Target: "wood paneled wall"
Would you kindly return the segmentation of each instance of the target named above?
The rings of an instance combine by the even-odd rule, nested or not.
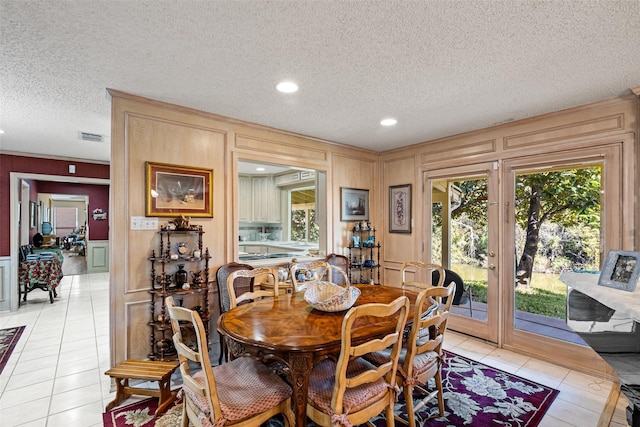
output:
[[[145,358],[149,352],[149,308],[150,266],[148,259],[153,249],[157,250],[159,237],[155,231],[129,230],[130,217],[145,215],[145,162],[149,161],[213,169],[213,218],[193,218],[190,223],[202,225],[205,232],[203,242],[211,254],[209,279],[213,281],[218,267],[237,258],[236,237],[233,230],[237,229],[237,158],[312,168],[326,172],[328,193],[327,207],[328,228],[327,251],[341,253],[346,243],[347,230],[352,224],[340,221],[340,186],[370,189],[372,221],[377,225],[383,220],[379,216],[381,201],[377,193],[379,154],[372,152],[247,123],[236,120],[134,96],[111,89],[112,105],[111,221],[110,238],[111,245],[110,270],[112,307],[111,318],[112,364],[119,363],[127,358]],[[217,296],[212,288],[209,299],[211,313],[216,310]],[[168,219],[160,218],[160,224],[166,223]],[[215,331],[215,317],[210,328]],[[211,334],[211,339],[217,339],[217,334]]]
[[[380,231],[377,236],[382,242],[383,283],[399,283],[399,266],[405,259],[421,259],[423,242],[430,237],[423,226],[422,205],[424,199],[421,178],[425,170],[492,161],[502,162],[506,159],[616,141],[633,147],[628,150],[634,157],[626,160],[625,180],[629,197],[637,197],[636,136],[638,129],[638,97],[629,96],[415,145],[383,153],[378,153],[262,126],[110,90],[112,101],[111,226],[109,239],[112,245],[110,264],[112,309],[111,316],[112,365],[128,358],[145,358],[149,350],[149,295],[150,267],[148,257],[159,241],[154,231],[131,231],[129,225],[132,216],[145,216],[145,161],[151,161],[214,169],[214,218],[191,220],[205,229],[204,243],[211,253],[210,280],[214,280],[216,268],[237,257],[234,231],[238,225],[236,208],[238,186],[236,165],[239,158],[311,168],[326,172],[328,193],[326,212],[328,220],[327,250],[343,254],[352,223],[340,221],[340,187],[369,189],[372,224]],[[388,234],[388,186],[413,183],[412,234]],[[638,247],[638,211],[633,208],[626,213],[632,218],[630,223],[633,246]],[[211,311],[216,304],[216,294],[212,291],[210,297]]]
[[[412,235],[394,234],[385,234],[384,260],[385,277],[392,281],[398,276],[400,263],[408,259],[422,259],[423,242],[430,238],[429,232],[422,227],[422,215],[424,196],[421,179],[424,171],[488,162],[498,162],[499,168],[504,160],[577,149],[584,147],[618,143],[623,144],[626,155],[624,159],[626,197],[630,201],[638,197],[637,181],[639,176],[637,170],[638,96],[629,95],[613,99],[462,134],[423,143],[386,152],[381,154],[381,167],[384,172],[381,194],[388,190],[389,186],[408,183],[413,184],[413,231]],[[638,210],[629,202],[624,215],[628,222],[625,226],[627,247],[639,247],[640,237],[638,231]],[[390,209],[386,200],[383,207],[385,213]]]

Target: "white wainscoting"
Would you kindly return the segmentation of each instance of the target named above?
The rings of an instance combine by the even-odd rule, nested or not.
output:
[[[7,311],[11,309],[11,291],[10,287],[11,283],[10,272],[10,265],[11,257],[0,257],[0,311]]]
[[[87,242],[86,254],[87,268],[87,273],[109,272],[109,240],[103,240],[97,241],[95,240],[91,240]]]

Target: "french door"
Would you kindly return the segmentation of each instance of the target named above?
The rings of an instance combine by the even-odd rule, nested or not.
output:
[[[426,261],[439,264],[461,276],[467,289],[451,310],[450,328],[496,343],[499,336],[499,283],[498,279],[500,252],[499,242],[498,175],[497,163],[490,162],[468,166],[429,171],[424,173],[426,202],[424,216],[426,223],[426,230],[431,230],[426,249]]]
[[[500,346],[535,355],[541,358],[560,360],[577,365],[602,365],[597,355],[566,326],[566,288],[557,279],[559,272],[578,268],[596,270],[607,249],[624,248],[630,245],[623,239],[623,199],[627,198],[622,179],[622,143],[574,150],[429,171],[424,171],[425,199],[423,214],[425,226],[425,261],[437,263],[459,274],[471,291],[471,295],[465,295],[458,306],[453,306],[450,327],[454,330],[493,342]],[[548,190],[561,185],[572,191],[578,200],[584,194],[584,203],[566,215],[581,214],[569,221],[548,216],[547,240],[538,240],[538,257],[529,279],[522,284],[522,269],[528,254],[526,245],[531,243],[531,230],[527,230],[527,215],[533,199],[523,201],[523,195],[536,189],[535,182]],[[584,265],[575,260],[553,259],[553,245],[564,238],[570,225],[578,227],[578,244],[583,252]],[[530,298],[540,276],[555,276],[554,294],[542,292],[536,301],[552,307],[551,298],[560,311],[554,314],[521,304],[523,299]],[[562,200],[570,198],[566,193],[547,191],[547,196]],[[560,333],[551,333],[548,326],[556,326]],[[581,227],[589,228],[590,234],[582,231]],[[590,216],[584,216],[588,205]],[[549,199],[539,202],[550,204]],[[579,186],[589,184],[589,189]]]
[[[607,249],[623,248],[622,229],[623,195],[621,145],[603,146],[504,161],[502,192],[505,205],[502,274],[503,291],[500,305],[504,322],[502,341],[504,346],[547,358],[551,356],[580,365],[594,366],[602,364],[599,358],[566,324],[566,286],[557,278],[563,270],[599,270]],[[523,304],[526,299],[537,295],[537,306]]]

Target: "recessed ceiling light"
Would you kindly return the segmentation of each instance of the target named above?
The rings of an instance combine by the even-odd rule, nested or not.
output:
[[[266,170],[265,169],[264,167],[257,167],[256,170],[257,171],[261,172]]]
[[[396,124],[397,124],[397,120],[393,118],[388,118],[380,121],[380,124],[383,126],[392,126]]]
[[[4,134],[6,132],[4,130],[0,129],[0,134]]]
[[[276,89],[281,92],[284,93],[293,93],[297,91],[299,87],[296,83],[289,81],[282,81],[276,85]]]

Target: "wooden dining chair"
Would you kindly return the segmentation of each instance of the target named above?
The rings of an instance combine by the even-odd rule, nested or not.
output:
[[[217,367],[211,367],[207,346],[207,338],[201,318],[196,311],[174,305],[172,297],[167,297],[166,301],[173,331],[173,341],[178,354],[180,370],[183,382],[182,390],[184,394],[182,420],[181,427],[187,427],[191,424],[197,427],[224,426],[238,425],[247,426],[259,426],[275,415],[282,414],[287,426],[294,427],[294,416],[291,404],[292,388],[259,361],[251,357],[241,357]],[[195,331],[196,343],[185,343],[183,331],[187,327],[192,327]],[[198,366],[198,372],[194,374],[191,370],[190,364]]]
[[[430,400],[437,396],[439,417],[444,416],[444,403],[441,372],[443,361],[443,342],[449,315],[449,310],[457,284],[453,283],[447,287],[434,287],[421,291],[416,300],[413,321],[409,337],[402,350],[399,359],[400,370],[397,379],[398,385],[402,388],[406,403],[408,420],[401,420],[407,422],[410,427],[415,427],[415,412],[420,410]],[[438,309],[430,316],[426,318],[420,314],[424,309],[425,302],[430,301],[431,298],[439,303]],[[413,396],[413,388],[418,388],[425,397],[414,407]],[[435,390],[430,392],[425,387],[431,377],[435,379]],[[446,298],[445,304],[441,301]]]
[[[219,311],[220,315],[231,309],[230,300],[227,284],[227,280],[230,274],[238,270],[253,270],[252,265],[233,262],[220,266],[216,273],[216,280],[218,288],[218,295]],[[254,282],[253,278],[239,277],[233,281],[234,290],[234,294],[238,295],[248,291],[253,291],[254,286]],[[220,349],[218,364],[222,364],[224,359],[228,359],[226,340],[222,333],[219,333]]]
[[[420,288],[417,290],[428,288],[432,286],[443,286],[444,280],[444,268],[437,264],[429,264],[419,261],[406,261],[401,265],[401,269],[402,287],[409,287]],[[425,278],[424,281],[414,280],[407,280],[407,272],[411,271],[416,271],[414,272],[422,271]],[[428,283],[427,280],[432,281],[432,271],[437,271],[439,274],[437,283]]]
[[[402,339],[402,333],[407,319],[409,308],[409,299],[405,296],[401,296],[389,304],[375,303],[353,307],[346,314],[342,324],[341,352],[337,362],[327,358],[316,365],[310,374],[307,410],[307,416],[317,424],[324,426],[340,425],[345,426],[365,423],[372,425],[369,420],[384,411],[386,415],[387,426],[394,426],[394,406],[397,391],[396,374]],[[378,337],[357,345],[353,345],[353,339],[363,322],[373,323],[383,318],[392,318],[395,322],[395,328],[382,338]],[[377,366],[366,361],[363,357],[368,353],[380,351],[391,346],[388,361]]]
[[[327,264],[337,266],[343,270],[347,277],[349,276],[349,264],[350,266],[349,260],[346,256],[333,253],[326,255],[326,260]],[[344,285],[347,283],[340,283],[341,276],[336,274],[331,280],[334,283]]]
[[[294,292],[298,292],[306,289],[310,281],[322,280],[325,276],[329,265],[324,261],[314,261],[307,263],[294,262],[290,267],[289,275],[293,285]],[[312,278],[308,279],[300,280],[298,276],[300,272],[306,272],[308,271],[312,272]]]
[[[263,267],[261,268],[237,270],[231,273],[227,279],[227,291],[229,295],[229,302],[230,308],[235,308],[240,302],[249,301],[264,297],[271,297],[278,296],[278,277],[277,270],[271,268]],[[257,289],[257,286],[254,286],[253,290],[249,290],[239,293],[233,285],[237,278],[254,279],[254,284],[259,280],[268,280],[273,284],[273,288],[263,289]]]

